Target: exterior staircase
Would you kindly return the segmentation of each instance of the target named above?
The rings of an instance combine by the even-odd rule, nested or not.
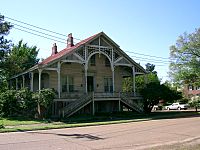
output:
[[[92,95],[90,94],[85,94],[83,95],[78,99],[72,102],[61,110],[62,114],[62,117],[68,117],[72,115],[78,111],[82,108],[84,107],[92,101]]]
[[[121,93],[120,95],[121,101],[132,109],[140,113],[144,113],[144,111],[141,103],[136,103],[138,102],[134,101],[135,100],[130,97],[133,97],[127,94]]]

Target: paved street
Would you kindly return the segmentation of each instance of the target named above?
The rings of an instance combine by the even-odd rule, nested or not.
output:
[[[144,149],[165,144],[171,144],[187,142],[192,141],[196,139],[200,139],[200,117],[193,117],[189,118],[167,119],[138,122],[118,124],[100,126],[84,127],[74,128],[58,129],[42,131],[23,132],[15,133],[4,133],[0,134],[0,150],[65,150],[76,150],[96,150],[105,149],[109,150],[140,149]]]

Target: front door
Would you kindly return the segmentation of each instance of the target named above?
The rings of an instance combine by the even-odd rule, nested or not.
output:
[[[87,76],[87,91],[89,92],[93,92],[94,90],[94,77],[92,76]]]

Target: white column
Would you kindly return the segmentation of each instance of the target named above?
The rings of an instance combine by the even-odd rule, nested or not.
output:
[[[85,73],[85,89],[86,95],[88,91],[87,90],[87,68],[86,63],[84,68],[85,70],[84,69]]]
[[[136,67],[132,66],[132,70],[133,80],[133,89],[134,97],[136,95],[135,82],[135,68]]]
[[[41,77],[42,69],[38,69],[39,75],[39,88],[38,89],[40,94],[41,90]]]
[[[61,88],[60,83],[61,78],[60,77],[60,71],[61,65],[60,60],[57,64],[57,68],[58,80],[58,96],[60,99],[61,95],[61,89],[60,86]]]
[[[33,86],[34,74],[32,71],[31,73],[30,86],[31,91],[33,92]]]
[[[84,68],[85,78],[85,92],[87,95],[87,71],[88,67],[87,60],[87,48],[85,44],[85,60],[84,58],[85,62]]]
[[[25,85],[25,78],[23,74],[22,76],[22,86],[24,89]]]
[[[18,90],[18,78],[16,76],[16,90]]]
[[[112,77],[113,89],[113,94],[115,90],[115,78],[114,69],[114,65],[112,68]]]

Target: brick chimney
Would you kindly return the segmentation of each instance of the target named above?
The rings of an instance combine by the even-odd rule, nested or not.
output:
[[[56,43],[54,43],[52,49],[52,54],[50,55],[54,55],[58,53]]]
[[[71,33],[69,34],[68,35],[67,44],[67,48],[74,46],[73,41],[72,33]]]

